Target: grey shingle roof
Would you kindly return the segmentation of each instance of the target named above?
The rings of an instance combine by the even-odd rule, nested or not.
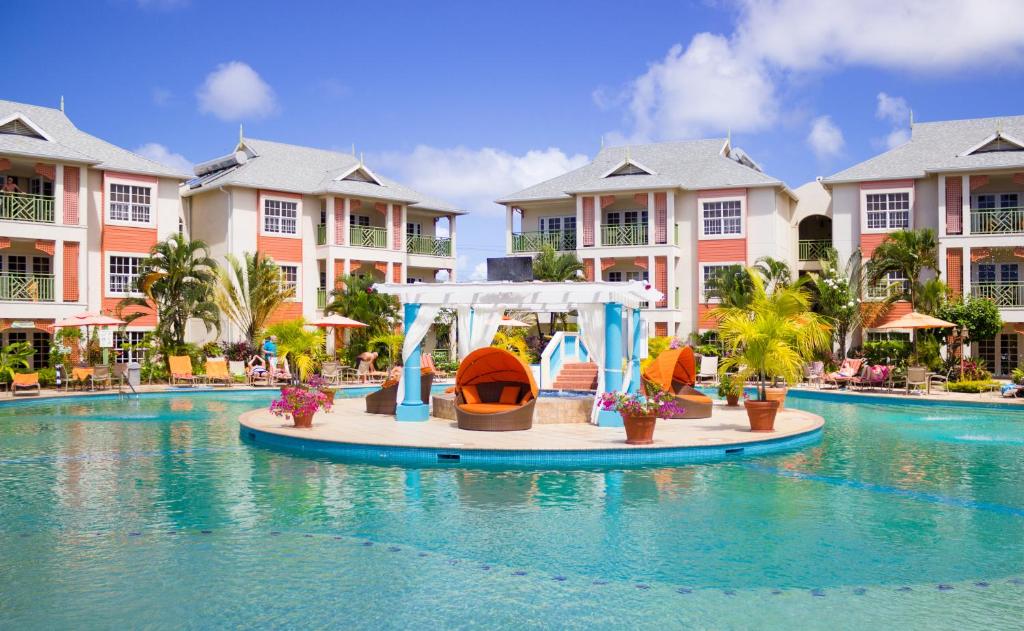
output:
[[[243,144],[257,155],[242,165],[203,177],[201,182],[189,182],[193,190],[231,185],[254,188],[263,188],[310,195],[333,194],[356,196],[401,202],[416,208],[461,214],[465,212],[446,202],[418,192],[373,172],[381,184],[335,179],[359,164],[359,160],[350,154],[271,141],[245,138]]]
[[[1024,116],[1013,116],[934,122],[913,124],[911,139],[907,143],[825,178],[824,183],[838,183],[852,181],[924,177],[928,173],[966,169],[1009,168],[1024,166],[1024,151],[977,153],[970,155],[961,155],[998,132],[1019,139],[1024,139]]]
[[[20,113],[45,132],[53,140],[43,140],[26,136],[0,134],[0,153],[4,153],[42,159],[82,162],[100,169],[120,171],[181,179],[187,179],[188,175],[167,166],[143,157],[91,135],[78,129],[63,112],[58,109],[4,100],[0,100],[0,119]]]
[[[568,198],[572,193],[597,192],[653,188],[671,188],[700,189],[757,186],[784,186],[783,182],[723,154],[727,139],[721,138],[605,148],[587,165],[502,198],[497,203],[509,203]],[[603,177],[626,159],[627,153],[633,163],[650,169],[654,173],[611,177]]]

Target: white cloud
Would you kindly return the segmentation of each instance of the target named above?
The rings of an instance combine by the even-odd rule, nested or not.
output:
[[[841,129],[833,122],[830,116],[824,115],[816,118],[812,121],[811,128],[807,138],[808,143],[819,159],[834,157],[841,153],[845,143]]]
[[[473,271],[470,275],[469,280],[478,281],[487,279],[487,267],[486,262],[479,262],[473,267]]]
[[[586,164],[589,158],[583,154],[568,155],[559,149],[532,150],[520,155],[488,147],[477,149],[464,147],[442,148],[419,145],[411,153],[387,152],[370,156],[369,162],[383,172],[391,174],[394,178],[413,189],[439,198],[478,215],[496,216],[502,209],[492,202],[499,196],[519,190]]]
[[[877,102],[876,117],[880,119],[889,121],[895,125],[901,125],[908,122],[910,109],[906,101],[903,97],[896,97],[890,96],[884,92],[880,92],[877,96]]]
[[[201,113],[210,113],[223,120],[237,120],[249,118],[263,118],[275,112],[277,108],[274,90],[246,62],[232,61],[220,65],[208,75],[197,93]]]
[[[904,128],[902,129],[895,129],[886,136],[885,145],[889,150],[905,143],[910,139],[910,133],[909,129]]]
[[[744,55],[726,38],[708,33],[700,33],[694,37],[685,51],[679,43],[670,49],[664,59],[651,65],[648,71],[632,82],[629,110],[633,124],[633,138],[639,140],[694,137],[728,128],[738,131],[755,131],[765,128],[775,120],[777,108],[773,83],[758,60]]]
[[[134,149],[134,153],[185,173],[191,173],[193,165],[189,160],[179,153],[173,153],[164,145],[157,143],[151,142]]]

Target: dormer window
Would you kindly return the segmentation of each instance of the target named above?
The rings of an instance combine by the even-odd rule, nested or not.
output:
[[[52,139],[39,127],[26,117],[20,114],[14,114],[4,119],[0,120],[0,134],[23,136],[48,141]]]
[[[608,176],[609,177],[615,177],[633,175],[651,175],[648,172],[632,163],[626,163]]]
[[[1024,141],[1017,139],[1002,132],[997,132],[973,147],[960,154],[962,156],[985,153],[1017,151],[1024,151]]]
[[[381,185],[379,179],[367,168],[361,164],[354,167],[336,178],[339,181],[348,181],[359,182],[377,185]]]

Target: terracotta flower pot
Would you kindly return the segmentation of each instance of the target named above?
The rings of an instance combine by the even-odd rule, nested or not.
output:
[[[321,391],[327,398],[328,403],[333,406],[336,391],[333,389],[321,389]]]
[[[312,421],[314,414],[310,413],[311,414],[292,414],[293,421],[296,428],[312,428]]]
[[[775,400],[761,401],[748,399],[744,402],[752,432],[770,432],[774,431],[774,426],[775,418],[779,408],[779,402]]]
[[[653,436],[656,420],[656,416],[632,416],[622,415],[624,425],[626,434],[626,443],[634,445],[647,445],[653,443]]]
[[[782,411],[784,408],[784,403],[788,389],[787,387],[765,387],[765,395],[768,401],[778,401],[779,405],[777,410]]]
[[[730,395],[726,395],[727,407],[738,407],[739,395],[732,394]]]

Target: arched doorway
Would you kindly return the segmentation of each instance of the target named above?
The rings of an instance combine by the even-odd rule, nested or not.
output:
[[[822,259],[832,245],[832,219],[825,215],[815,214],[807,217],[800,221],[798,228],[798,257],[800,261],[816,261]]]

